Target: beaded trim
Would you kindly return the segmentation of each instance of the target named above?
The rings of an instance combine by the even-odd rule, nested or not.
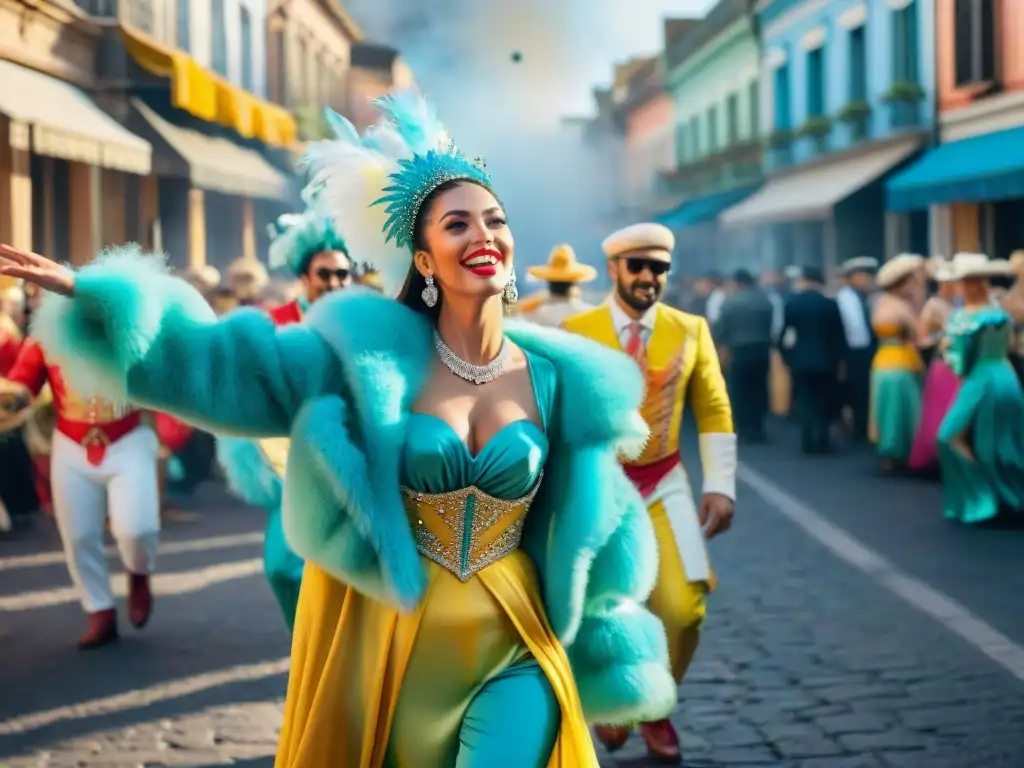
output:
[[[507,500],[494,497],[474,486],[446,493],[434,494],[419,492],[405,487],[401,489],[418,549],[423,556],[443,567],[464,582],[481,570],[519,547],[526,516],[543,478],[542,472],[532,490],[525,496],[515,500]],[[431,528],[438,528],[439,522],[439,536]]]

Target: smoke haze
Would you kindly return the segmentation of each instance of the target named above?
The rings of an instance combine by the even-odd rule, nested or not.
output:
[[[561,117],[592,113],[591,87],[609,81],[614,61],[657,51],[660,47],[662,15],[696,15],[708,8],[709,0],[589,0],[353,0],[345,3],[371,38],[397,47],[409,63],[425,93],[436,105],[459,146],[469,157],[484,156],[506,208],[516,241],[517,271],[522,282],[527,265],[544,263],[551,248],[560,241],[572,244],[579,258],[603,269],[599,243],[611,226],[608,215],[617,203],[616,174],[620,147],[586,148],[579,139],[579,131],[561,126]],[[521,62],[511,60],[514,52],[522,53]]]

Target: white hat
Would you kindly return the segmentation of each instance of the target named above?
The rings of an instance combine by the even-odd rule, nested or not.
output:
[[[877,272],[879,268],[879,264],[878,260],[872,257],[862,256],[849,259],[841,265],[841,274],[846,275],[856,272],[869,272],[873,273]]]
[[[916,254],[902,253],[885,262],[879,269],[876,280],[879,287],[885,289],[895,285],[924,266],[926,260],[921,256]]]
[[[628,255],[634,252],[649,258],[670,262],[675,243],[675,239],[670,229],[660,224],[652,223],[641,223],[632,225],[619,230],[606,238],[602,244],[606,257],[610,259]]]
[[[977,278],[988,278],[1002,276],[1011,276],[1015,274],[1012,263],[1006,260],[991,260],[986,254],[961,252],[954,255],[953,260],[953,267],[956,274],[956,279]]]
[[[929,273],[933,280],[942,283],[956,281],[958,277],[952,260],[936,255],[929,260],[927,265]]]

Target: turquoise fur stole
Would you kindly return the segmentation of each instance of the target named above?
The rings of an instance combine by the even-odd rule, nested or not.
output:
[[[240,310],[217,322],[202,298],[185,283],[169,276],[161,261],[129,248],[110,251],[79,273],[75,298],[48,297],[33,330],[76,388],[86,393],[100,392],[166,411],[207,429],[244,436],[291,436],[283,503],[285,534],[296,553],[364,593],[409,610],[424,593],[425,577],[400,498],[399,471],[407,420],[434,354],[431,328],[424,318],[392,300],[354,289],[320,301],[311,309],[304,324],[277,329],[260,311]],[[559,374],[559,393],[549,433],[551,447],[543,485],[530,512],[522,544],[538,567],[549,620],[569,653],[586,712],[591,721],[620,723],[660,718],[674,709],[676,698],[662,625],[643,605],[657,577],[657,545],[645,503],[619,467],[619,455],[639,452],[648,432],[637,411],[643,395],[643,377],[622,354],[557,330],[510,322],[507,335],[522,348],[549,359]]]

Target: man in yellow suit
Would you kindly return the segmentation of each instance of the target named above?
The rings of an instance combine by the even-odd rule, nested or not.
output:
[[[675,242],[670,230],[658,224],[636,224],[610,235],[603,244],[613,289],[607,303],[566,320],[562,327],[632,355],[645,373],[648,387],[641,413],[651,428],[651,437],[640,458],[625,465],[625,470],[646,499],[659,544],[659,568],[657,584],[647,604],[665,625],[673,674],[680,684],[696,650],[708,592],[713,588],[714,578],[704,541],[730,528],[734,510],[736,461],[736,442],[729,399],[708,323],[704,318],[676,310],[659,301],[666,284]],[[685,406],[692,410],[698,429],[704,482],[700,505],[695,503],[679,450],[679,436]],[[649,752],[658,758],[676,761],[681,759],[678,735],[670,722],[666,720],[640,725]],[[622,747],[631,732],[626,727],[598,726],[597,733],[610,752]]]

